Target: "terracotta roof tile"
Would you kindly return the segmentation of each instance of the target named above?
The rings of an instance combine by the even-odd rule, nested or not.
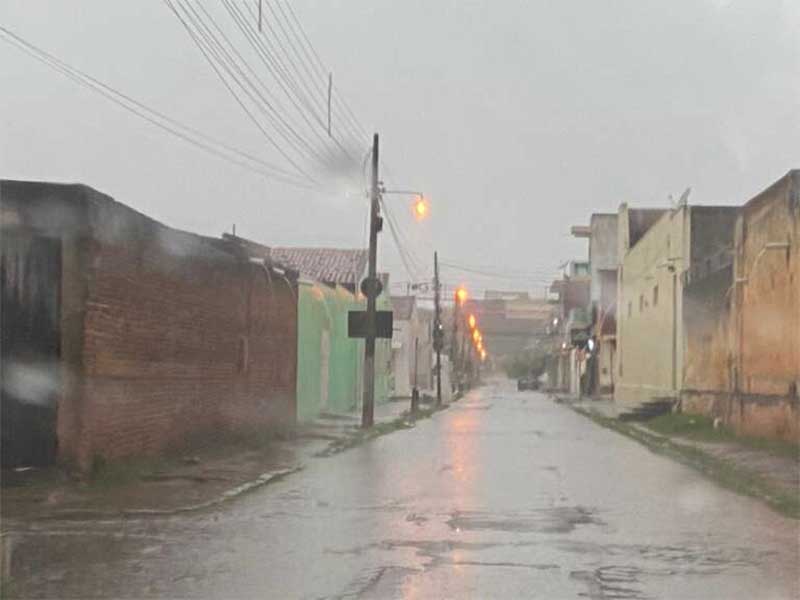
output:
[[[271,258],[277,263],[298,271],[304,275],[322,282],[346,285],[358,285],[366,267],[368,257],[366,249],[345,249],[317,247],[271,247]]]

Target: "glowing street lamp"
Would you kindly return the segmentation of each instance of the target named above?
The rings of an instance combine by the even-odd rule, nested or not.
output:
[[[470,329],[475,329],[476,325],[476,319],[474,315],[470,314],[468,318],[468,322]]]
[[[467,299],[468,295],[467,290],[461,285],[456,291],[455,295],[456,299],[459,306],[463,305]]]
[[[420,195],[414,204],[413,211],[414,209],[414,214],[417,220],[421,220],[427,217],[429,210],[429,206],[427,201],[424,197]]]
[[[472,335],[474,342],[476,342],[477,343],[480,339],[480,333],[477,329],[473,331],[473,335]]]
[[[401,195],[410,195],[416,198],[412,206],[412,212],[417,220],[421,220],[427,217],[430,211],[430,206],[428,201],[422,193],[414,190],[390,190],[382,189],[381,192],[384,195],[390,194]]]

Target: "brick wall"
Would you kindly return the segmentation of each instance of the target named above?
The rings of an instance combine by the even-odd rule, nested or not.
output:
[[[166,449],[205,440],[213,442],[215,434],[281,426],[295,419],[297,284],[246,259],[238,245],[171,229],[85,186],[24,182],[2,182],[3,227],[12,226],[60,240],[62,250],[61,371],[57,423],[59,460],[88,468],[96,456],[112,459],[160,452]]]
[[[84,379],[81,438],[77,460],[83,465],[97,454],[110,459],[157,452],[169,447],[183,445],[222,430],[232,431],[277,426],[293,420],[296,364],[296,288],[278,275],[218,247],[201,237],[173,230],[117,205],[96,207],[88,256],[88,289],[84,327],[83,354]]]

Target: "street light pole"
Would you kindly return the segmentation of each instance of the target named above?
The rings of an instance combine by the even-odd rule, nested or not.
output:
[[[382,220],[380,216],[378,167],[379,163],[379,137],[376,132],[373,139],[371,185],[370,196],[370,231],[369,236],[367,297],[363,400],[362,405],[362,428],[370,428],[374,422],[375,350],[376,334],[376,298],[378,294],[377,269],[377,237],[382,225]]]
[[[440,292],[440,287],[438,261],[438,252],[434,252],[434,300],[435,308],[434,331],[434,348],[436,352],[436,363],[435,367],[436,379],[436,405],[441,407],[442,399],[441,376],[441,354],[443,343],[443,331],[441,321]]]

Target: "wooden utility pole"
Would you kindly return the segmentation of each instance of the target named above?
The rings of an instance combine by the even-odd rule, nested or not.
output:
[[[443,330],[441,322],[440,291],[440,287],[438,261],[438,253],[434,251],[434,300],[435,308],[434,331],[434,347],[436,354],[436,362],[435,366],[436,380],[436,405],[440,406],[442,402],[441,373],[441,353],[443,346]]]
[[[377,277],[377,237],[382,225],[382,220],[380,216],[378,167],[379,163],[379,137],[376,132],[373,139],[371,185],[370,196],[370,223],[367,282],[364,287],[367,295],[363,399],[362,406],[362,428],[370,428],[374,422],[375,351],[376,333],[376,299],[380,292],[380,283]]]

